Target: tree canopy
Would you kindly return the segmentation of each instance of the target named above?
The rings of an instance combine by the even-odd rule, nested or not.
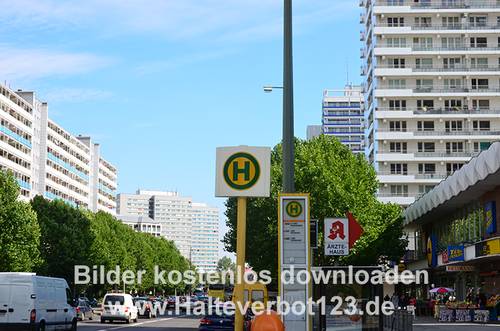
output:
[[[38,224],[36,215],[29,204],[23,202],[18,200],[20,192],[18,184],[12,173],[0,171],[0,249],[1,253],[0,264],[0,271],[32,271],[36,269],[41,261],[39,249],[40,235],[40,229]]]
[[[84,265],[90,267],[102,265],[106,271],[120,267],[121,271],[128,270],[134,271],[146,270],[142,282],[126,289],[145,293],[154,289],[172,293],[174,289],[183,292],[186,288],[185,283],[158,285],[154,284],[154,267],[158,266],[159,270],[168,272],[174,270],[183,272],[189,269],[194,269],[187,259],[182,256],[172,241],[135,231],[109,214],[101,211],[94,213],[82,208],[75,208],[59,200],[49,201],[40,196],[35,197],[30,203],[19,200],[19,187],[12,174],[0,171],[0,250],[2,254],[0,261],[0,271],[13,271],[36,272],[41,275],[65,278],[72,288],[90,295],[99,296],[114,286],[108,284],[81,286],[74,286],[74,265]]]
[[[339,264],[376,265],[382,256],[390,260],[398,260],[404,253],[406,242],[403,238],[402,210],[399,206],[392,204],[383,204],[376,199],[378,184],[375,171],[362,155],[355,155],[335,138],[322,135],[309,141],[295,140],[295,184],[297,192],[310,193],[311,218],[319,220],[319,248],[314,255],[314,266]],[[277,145],[272,151],[271,160],[271,196],[267,198],[248,198],[247,219],[246,261],[256,270],[270,270],[276,278],[278,249],[277,216],[278,218],[277,202],[278,194],[282,188],[282,162],[281,145]],[[341,258],[324,257],[322,232],[324,217],[343,217],[347,211],[352,213],[364,229],[364,234],[352,249],[349,256]],[[225,248],[231,252],[236,252],[236,218],[237,212],[236,199],[231,198],[226,201],[226,211],[228,231],[224,238]]]

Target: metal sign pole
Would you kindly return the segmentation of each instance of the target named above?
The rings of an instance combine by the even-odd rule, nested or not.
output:
[[[244,283],[245,261],[246,235],[246,223],[247,201],[247,197],[238,197],[237,200],[237,260],[236,258],[237,266],[237,282],[234,290],[235,304],[237,305],[235,315],[234,331],[242,331],[244,319],[239,308],[244,306]]]

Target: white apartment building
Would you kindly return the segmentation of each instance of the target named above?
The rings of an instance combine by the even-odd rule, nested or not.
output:
[[[500,138],[500,2],[491,0],[360,0],[363,11],[360,19],[364,28],[360,35],[365,46],[360,50],[363,61],[362,73],[365,77],[364,91],[365,95],[366,145],[365,152],[368,159],[376,168],[380,182],[379,197],[382,201],[408,205],[467,162],[473,156]]]
[[[119,219],[130,217],[149,217],[161,226],[161,233],[165,238],[174,242],[182,255],[188,259],[201,271],[215,271],[218,262],[219,234],[219,213],[218,208],[210,207],[205,204],[194,203],[190,197],[184,197],[175,192],[139,190],[134,194],[118,194],[117,212]]]
[[[204,270],[216,271],[219,252],[219,212],[218,208],[208,206],[207,204],[201,203],[192,203],[192,221],[191,225],[192,229],[191,234],[191,238],[192,242],[191,247],[191,257],[193,264]]]
[[[0,84],[0,169],[12,171],[20,186],[22,199],[28,200],[37,195],[41,195],[48,199],[60,199],[72,205],[87,208],[93,211],[102,210],[114,214],[116,207],[115,193],[117,186],[117,175],[116,168],[102,158],[98,150],[98,145],[91,142],[89,137],[75,137],[53,121],[48,118],[48,106],[36,98],[35,93],[19,90],[15,92]],[[102,181],[108,190],[92,190]],[[97,163],[102,164],[97,171],[92,164]]]
[[[364,152],[364,99],[361,86],[347,85],[343,90],[325,90],[323,94],[322,113],[322,134],[336,136],[342,143],[348,147],[355,153],[360,153]]]
[[[162,235],[161,229],[162,229],[161,223],[155,221],[149,217],[143,216],[129,216],[119,215],[118,218],[123,223],[131,228],[136,231],[150,234],[156,237],[161,237]]]

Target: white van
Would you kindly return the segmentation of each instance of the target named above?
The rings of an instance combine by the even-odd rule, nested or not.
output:
[[[32,273],[22,273],[0,272],[0,330],[4,331],[11,330],[34,330],[38,331],[61,330],[69,330],[76,331],[77,327],[77,319],[74,307],[72,305],[72,296],[66,281],[63,279],[38,276]]]
[[[116,320],[120,320],[129,323],[132,321],[137,322],[138,318],[138,309],[135,305],[132,297],[130,294],[118,293],[109,293],[105,295],[103,300],[103,304],[101,316],[101,323],[108,321],[112,322]]]

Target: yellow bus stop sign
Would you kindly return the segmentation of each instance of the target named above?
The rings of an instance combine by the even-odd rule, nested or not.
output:
[[[223,170],[224,179],[228,186],[236,190],[242,190],[249,189],[256,184],[260,176],[260,167],[259,163],[255,157],[249,153],[240,152],[232,155],[225,162]]]

